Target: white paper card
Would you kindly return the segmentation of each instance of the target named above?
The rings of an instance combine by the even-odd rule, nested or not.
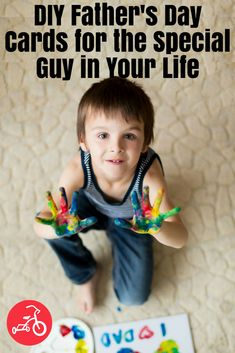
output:
[[[93,328],[93,332],[95,340],[96,353],[158,353],[162,352],[167,353],[194,353],[190,328],[188,318],[186,314],[181,314],[179,315],[143,320],[134,322],[114,324],[105,326],[101,326]]]

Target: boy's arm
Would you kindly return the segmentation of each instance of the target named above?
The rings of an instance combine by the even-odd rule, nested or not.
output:
[[[180,248],[184,246],[186,242],[188,237],[188,233],[178,213],[175,215],[170,217],[165,220],[162,225],[159,232],[155,235],[153,235],[159,242],[165,245],[170,246],[176,248]],[[163,188],[164,192],[162,200],[160,207],[160,213],[164,213],[171,210],[175,207],[171,201],[168,194],[166,182],[164,178],[160,164],[156,159],[146,174],[144,178],[143,185],[149,185],[149,196],[151,204],[153,204],[157,194],[157,190]]]
[[[83,186],[84,180],[83,172],[81,163],[80,154],[78,154],[74,159],[70,161],[61,176],[59,180],[59,187],[64,187],[65,189],[68,202],[68,206],[71,204],[72,196],[73,192],[80,189]],[[56,235],[55,231],[51,226],[39,223],[34,220],[34,229],[37,235],[46,239],[51,239],[58,238],[58,235]],[[52,215],[47,205],[40,211],[40,212],[37,216],[48,219],[51,218]],[[59,192],[53,194],[53,198],[59,210],[60,207],[60,196]]]

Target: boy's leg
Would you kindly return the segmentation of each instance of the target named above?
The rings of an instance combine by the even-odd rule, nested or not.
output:
[[[73,235],[57,239],[47,239],[47,241],[58,257],[66,275],[73,283],[78,284],[82,284],[90,280],[93,276],[96,270],[96,262],[91,253],[87,248],[86,249],[77,233]]]
[[[77,233],[71,236],[58,239],[48,240],[49,243],[58,256],[63,268],[66,275],[75,285],[75,292],[76,302],[79,308],[84,312],[88,314],[92,311],[95,305],[96,299],[95,290],[97,281],[96,262],[89,250],[85,248]]]
[[[96,270],[96,262],[91,253],[88,249],[84,246],[82,241],[78,234],[72,235],[54,239],[47,239],[47,241],[57,255],[60,261],[66,275],[73,283],[78,284],[82,284],[88,281],[94,274]],[[82,233],[86,233],[88,231],[92,229],[104,229],[105,225],[105,217],[100,215],[96,210],[90,203],[85,194],[83,190],[80,189],[78,199],[78,216],[82,219],[92,216],[96,217],[98,221],[94,225],[83,230]]]
[[[108,236],[112,242],[113,260],[113,271],[114,289],[120,302],[126,305],[138,305],[143,303],[147,300],[150,293],[153,273],[153,260],[152,237],[149,235],[143,235],[135,233],[130,230],[117,227],[111,219],[107,232]]]
[[[57,255],[61,263],[67,277],[74,283],[78,285],[77,287],[79,291],[78,301],[82,310],[88,313],[92,311],[94,305],[95,287],[97,276],[96,270],[97,266],[96,262],[91,253],[83,244],[78,234],[73,234],[75,235],[63,237],[56,239],[46,240],[53,249]],[[100,217],[100,215],[89,202],[83,192],[82,189],[79,193],[79,207],[78,214],[82,219],[87,217],[94,216],[98,219],[97,223],[81,232],[86,232],[90,229],[104,229],[105,217]]]

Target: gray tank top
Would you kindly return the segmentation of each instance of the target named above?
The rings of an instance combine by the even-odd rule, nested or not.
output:
[[[133,191],[136,191],[141,196],[143,185],[143,180],[146,173],[152,164],[155,158],[157,158],[161,165],[162,169],[163,169],[161,160],[157,153],[150,148],[149,148],[147,152],[142,154],[141,155],[137,165],[135,174],[131,183],[122,201],[120,202],[112,202],[108,201],[99,186],[92,168],[91,157],[89,153],[80,150],[81,154],[81,158],[84,175],[84,183],[83,188],[84,192],[92,205],[101,213],[109,217],[114,218],[132,218],[133,214],[133,210],[130,196]]]

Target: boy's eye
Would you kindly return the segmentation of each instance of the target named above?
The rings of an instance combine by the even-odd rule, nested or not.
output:
[[[129,134],[125,134],[125,138],[129,140],[135,140],[136,138],[136,136],[134,134],[128,133]]]
[[[98,138],[101,139],[105,139],[107,137],[107,133],[100,133],[99,135],[98,133]]]

